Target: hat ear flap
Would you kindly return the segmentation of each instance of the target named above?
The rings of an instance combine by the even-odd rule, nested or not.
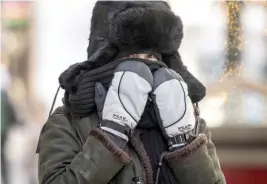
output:
[[[90,44],[87,51],[88,51],[88,60],[83,62],[77,63],[72,65],[60,75],[59,80],[60,86],[64,89],[70,92],[74,92],[75,91],[75,87],[79,78],[80,75],[83,70],[90,70],[98,67],[108,63],[112,60],[114,59],[118,52],[116,48],[108,42],[104,40],[99,40],[96,42],[90,42]]]
[[[94,67],[98,67],[108,63],[114,59],[118,53],[118,49],[112,44],[106,40],[104,39],[92,39],[90,42],[90,43],[87,50],[88,54],[88,61],[90,61],[90,63],[93,63]]]
[[[163,57],[163,61],[167,66],[175,71],[180,74],[188,86],[189,95],[193,103],[196,103],[203,99],[206,94],[206,89],[204,85],[199,81],[187,70],[186,66],[184,66],[180,56],[178,52],[177,51],[174,55],[164,56]]]
[[[59,79],[60,87],[65,90],[70,92],[74,92],[75,90],[75,86],[77,82],[82,70],[89,69],[90,69],[92,65],[86,61],[78,63],[77,63],[70,66],[65,71],[60,74]]]

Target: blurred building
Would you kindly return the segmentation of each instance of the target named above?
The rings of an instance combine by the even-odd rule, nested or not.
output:
[[[2,86],[6,92],[7,96],[14,111],[14,116],[17,118],[3,122],[1,117],[1,129],[3,128],[3,123],[8,124],[12,124],[15,125],[6,130],[7,138],[2,146],[2,151],[5,156],[7,167],[4,168],[8,178],[8,184],[26,184],[37,183],[37,158],[34,152],[40,128],[44,120],[44,111],[45,113],[44,103],[36,97],[36,89],[33,84],[36,78],[36,61],[34,58],[36,50],[35,49],[36,45],[34,39],[35,30],[34,29],[34,3],[29,1],[18,2],[14,1],[1,1],[1,68],[5,68],[8,78],[2,79],[0,80],[8,80],[9,85]],[[2,117],[7,115],[5,114],[1,114]],[[1,69],[1,75],[3,74]],[[7,181],[5,179],[3,183]],[[2,106],[1,108],[6,108]]]
[[[248,1],[244,2],[230,1],[226,2],[218,1],[202,1],[198,2],[188,1],[189,2],[172,0],[171,3],[176,13],[181,15],[185,27],[184,31],[185,35],[180,51],[184,61],[192,71],[195,74],[206,84],[208,91],[208,96],[200,103],[202,116],[207,121],[209,126],[212,127],[213,139],[216,145],[223,169],[228,183],[240,183],[244,184],[257,183],[267,183],[267,159],[266,155],[267,151],[267,87],[266,69],[267,61],[267,9],[266,2],[258,1],[250,2]]]

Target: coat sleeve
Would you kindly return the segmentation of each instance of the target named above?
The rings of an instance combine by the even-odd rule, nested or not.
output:
[[[126,165],[130,163],[130,157],[125,152],[120,149],[111,141],[100,130],[96,129],[91,131],[84,145],[82,145],[77,137],[75,132],[68,120],[62,113],[57,113],[58,109],[49,118],[40,136],[39,147],[39,155],[38,176],[40,184],[82,184],[86,183],[101,184],[106,184]]]
[[[165,158],[167,162],[172,169],[176,177],[180,182],[178,183],[185,184],[226,184],[225,178],[221,169],[215,146],[211,139],[211,133],[203,119],[200,119],[200,135],[193,141],[189,144],[183,148],[166,154]]]

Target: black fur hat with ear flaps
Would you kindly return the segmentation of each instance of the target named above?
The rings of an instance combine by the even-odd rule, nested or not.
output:
[[[180,18],[173,13],[167,3],[163,1],[99,1],[95,4],[91,21],[91,31],[89,40],[90,42],[87,50],[88,54],[88,61],[73,65],[60,76],[60,84],[65,87],[73,82],[73,78],[82,70],[87,69],[93,69],[108,63],[119,57],[123,57],[131,54],[151,52],[161,53],[162,61],[170,68],[171,68],[181,75],[187,84],[189,91],[189,95],[194,103],[200,101],[205,95],[205,88],[187,69],[183,64],[178,51],[183,35],[183,26]]]

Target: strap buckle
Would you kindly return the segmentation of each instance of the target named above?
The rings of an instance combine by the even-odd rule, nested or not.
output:
[[[169,150],[172,150],[176,148],[180,148],[185,146],[185,145],[189,143],[197,137],[199,133],[199,127],[200,115],[200,111],[197,103],[195,104],[193,104],[194,110],[195,119],[196,123],[194,129],[186,133],[178,135],[175,136],[170,138],[168,142],[169,148]]]

